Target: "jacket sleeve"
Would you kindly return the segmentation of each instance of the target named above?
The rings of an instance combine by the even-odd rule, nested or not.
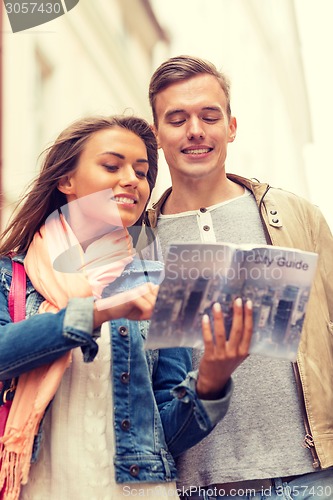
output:
[[[316,207],[314,207],[315,213],[315,220],[313,225],[314,231],[314,235],[315,251],[319,254],[318,265],[318,269],[322,277],[327,302],[328,306],[331,329],[332,334],[333,332],[333,237],[330,229],[325,219],[320,210]]]
[[[70,299],[67,308],[61,310],[55,314],[50,313],[38,314],[13,324],[8,310],[7,295],[0,283],[0,379],[7,379],[18,376],[22,373],[51,362],[60,357],[67,351],[80,346],[83,352],[85,361],[93,361],[98,349],[92,330],[93,326],[93,297],[86,298]]]
[[[203,439],[225,415],[228,409],[231,397],[233,385],[230,379],[226,386],[221,399],[213,401],[206,401],[198,398],[195,388],[197,376],[197,371],[192,371],[192,350],[187,348],[170,348],[159,351],[158,363],[153,376],[154,391],[161,418],[168,447],[171,453],[176,457]]]

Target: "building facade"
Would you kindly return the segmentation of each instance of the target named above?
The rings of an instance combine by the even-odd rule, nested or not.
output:
[[[159,57],[167,57],[169,41],[166,33],[161,27],[151,7],[149,0],[100,0],[96,3],[89,0],[80,0],[76,6],[64,15],[37,27],[12,34],[8,18],[1,1],[2,17],[1,47],[2,51],[1,159],[2,225],[4,225],[15,203],[25,187],[35,176],[40,166],[39,155],[54,140],[61,130],[75,120],[89,114],[109,114],[122,113],[137,114],[150,120],[150,113],[147,94],[149,78]]]

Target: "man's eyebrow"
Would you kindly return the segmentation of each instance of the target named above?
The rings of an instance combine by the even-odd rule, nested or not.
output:
[[[180,109],[173,109],[169,111],[166,112],[165,117],[165,118],[169,118],[177,114],[186,113],[188,112],[184,109],[178,108]],[[220,106],[205,106],[201,108],[201,111],[212,111],[221,113],[222,111]]]
[[[99,154],[98,156],[107,155],[112,155],[117,157],[120,159],[124,160],[125,158],[125,156],[119,153],[111,151],[106,151],[104,152]],[[148,159],[143,158],[139,158],[135,160],[137,164],[138,163],[145,163],[149,164]]]
[[[168,118],[169,118],[174,115],[179,113],[183,113],[187,112],[183,109],[173,109],[171,110],[166,112],[165,117]]]
[[[206,106],[202,108],[202,110],[213,111],[221,112],[221,108],[218,106]]]

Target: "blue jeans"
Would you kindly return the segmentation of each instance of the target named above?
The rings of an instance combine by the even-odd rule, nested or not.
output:
[[[193,500],[220,500],[224,499],[235,500],[321,500],[333,500],[333,469],[311,473],[299,477],[289,482],[283,482],[279,477],[273,480],[274,486],[258,492],[250,491],[235,491],[236,494],[212,496],[219,493],[209,489],[205,492],[201,487],[199,495],[193,495],[189,497]]]

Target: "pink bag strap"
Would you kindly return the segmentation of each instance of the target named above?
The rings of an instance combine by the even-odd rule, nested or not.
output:
[[[18,262],[12,260],[12,280],[8,298],[8,304],[9,312],[13,322],[21,321],[21,320],[25,319],[26,313],[26,274],[25,270],[24,265]]]

